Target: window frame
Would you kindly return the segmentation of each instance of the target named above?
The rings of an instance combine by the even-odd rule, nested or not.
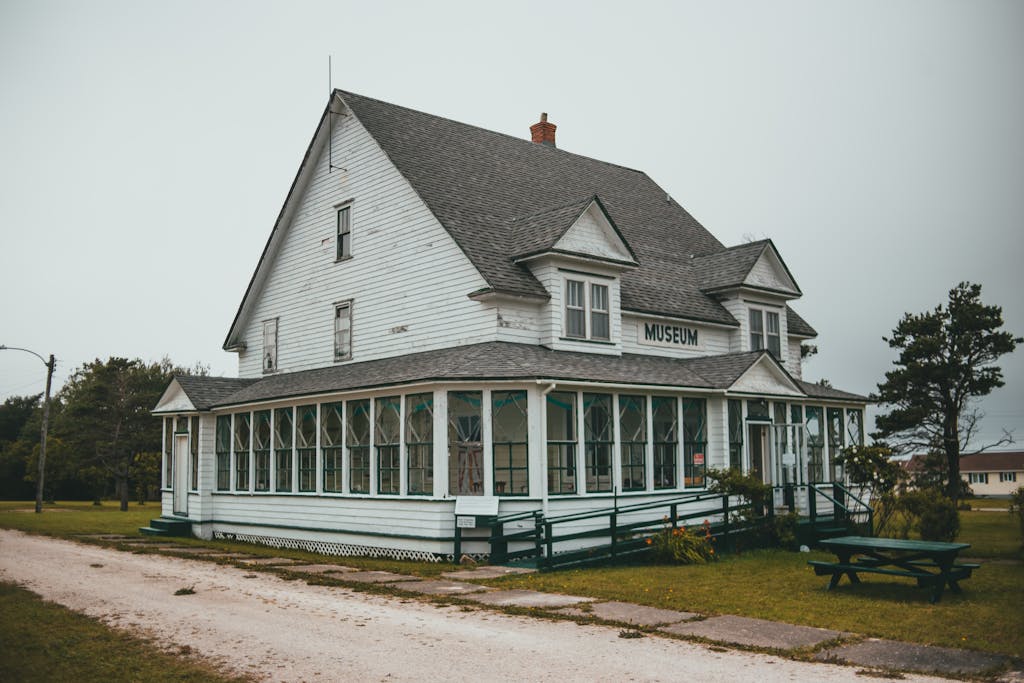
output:
[[[618,394],[618,409],[615,414],[619,435],[620,480],[619,485],[622,492],[647,491],[647,455],[649,416],[647,408],[648,396],[644,394],[623,394]],[[632,407],[639,414],[638,427],[632,436],[639,436],[641,440],[627,439],[626,431],[627,419],[631,421],[636,416],[627,416]]]
[[[432,496],[434,492],[434,465],[433,461],[434,429],[434,393],[430,391],[412,394],[407,394],[402,397],[404,405],[404,444],[406,451],[406,496]],[[424,434],[417,434],[413,426],[416,415],[423,409],[429,417],[424,423]],[[430,439],[426,440],[414,440],[416,436],[425,437],[428,430]]]
[[[545,423],[545,470],[549,495],[570,495],[579,493],[579,480],[576,459],[579,438],[577,421],[578,415],[578,401],[576,392],[566,391],[551,391],[544,397]],[[563,438],[552,438],[551,403],[557,404],[558,399],[566,400],[568,404],[568,420],[565,424],[568,432]]]
[[[233,414],[216,416],[215,435],[215,449],[216,465],[215,492],[229,492],[231,488],[232,471],[231,464],[231,453],[233,442]]]
[[[263,374],[270,374],[278,372],[279,368],[279,318],[275,317],[270,319],[264,320],[262,324],[262,343],[261,366]],[[270,347],[272,352],[268,352],[268,330],[272,330],[273,341]],[[267,363],[268,354],[270,357],[270,364]]]
[[[748,311],[749,344],[751,351],[762,350],[767,350],[778,360],[782,360],[781,314],[777,311],[763,306],[749,306]],[[758,326],[755,330],[754,323],[755,313],[760,321]],[[774,321],[774,331],[772,331],[770,321]],[[760,342],[755,345],[755,337],[759,338]]]
[[[353,356],[353,319],[354,299],[340,301],[333,303],[333,346],[334,360],[337,362],[351,360]],[[341,318],[338,313],[342,309],[346,309],[348,313],[347,318],[348,322],[347,333],[347,353],[339,353],[339,345],[338,341],[339,327],[338,323]]]
[[[562,339],[567,341],[588,342],[603,344],[613,343],[612,324],[612,307],[611,300],[613,279],[579,274],[574,276],[564,275],[562,279]],[[604,316],[606,321],[607,336],[595,336],[595,316]],[[570,328],[570,313],[579,314],[582,327],[582,334],[575,334]],[[604,308],[595,308],[594,303],[594,291],[599,288],[604,291]],[[570,288],[574,285],[580,285],[580,301],[570,305]]]
[[[336,244],[336,262],[352,259],[352,210],[353,202],[349,201],[335,206],[336,226],[335,234]]]
[[[529,393],[522,389],[495,389],[490,392],[491,412],[492,488],[494,496],[507,497],[528,497],[530,493],[529,468],[529,433],[530,429],[529,410]],[[503,429],[499,431],[499,418],[508,405],[522,406],[524,410],[522,413],[524,430],[521,440],[501,440],[498,436],[510,436]],[[521,448],[526,457],[522,465],[516,464],[514,453]],[[521,404],[517,403],[521,398]]]

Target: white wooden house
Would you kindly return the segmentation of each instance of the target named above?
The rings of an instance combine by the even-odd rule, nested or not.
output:
[[[789,305],[802,292],[770,239],[726,248],[643,172],[571,154],[555,147],[555,126],[545,118],[531,128],[532,140],[516,138],[337,90],[323,114],[224,342],[239,358],[239,378],[180,377],[173,380],[154,411],[165,419],[163,516],[192,520],[194,533],[339,553],[381,552],[404,557],[436,558],[452,555],[457,507],[499,514],[535,510],[551,515],[702,490],[707,468],[740,467],[774,484],[830,480],[837,447],[863,439],[864,397],[801,381],[800,344],[817,334]],[[467,552],[486,554],[487,543],[467,541]]]

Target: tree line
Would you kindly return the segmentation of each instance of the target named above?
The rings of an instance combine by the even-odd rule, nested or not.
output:
[[[122,509],[126,509],[131,498],[143,502],[157,497],[159,492],[162,440],[161,421],[150,413],[173,376],[184,374],[208,374],[208,369],[199,365],[189,368],[174,365],[169,359],[148,363],[138,359],[111,357],[106,360],[96,359],[77,368],[51,401],[44,493],[45,500],[118,500]],[[34,498],[42,416],[41,394],[9,397],[0,407],[0,498],[25,500]]]

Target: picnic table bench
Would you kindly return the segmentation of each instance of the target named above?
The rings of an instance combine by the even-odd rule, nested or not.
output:
[[[809,561],[817,576],[832,575],[826,590],[836,586],[845,574],[854,585],[860,583],[858,573],[872,573],[917,579],[917,587],[928,587],[932,589],[930,602],[935,603],[939,601],[946,586],[956,593],[961,592],[958,582],[970,577],[973,570],[979,568],[978,564],[956,562],[956,556],[961,550],[969,548],[970,544],[852,536],[822,540],[820,544],[837,555],[837,562]]]

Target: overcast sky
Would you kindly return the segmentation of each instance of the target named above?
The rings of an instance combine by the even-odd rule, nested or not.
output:
[[[985,301],[1002,305],[1008,330],[1024,335],[1024,2],[1010,1],[750,2],[432,2],[63,2],[0,0],[0,343],[58,356],[57,387],[83,361],[115,355],[208,364],[214,374],[236,375],[236,358],[220,347],[327,98],[327,55],[333,55],[334,86],[524,138],[542,110],[550,114],[562,149],[646,171],[726,245],[771,236],[805,294],[794,306],[819,332],[820,354],[805,366],[805,375],[860,394],[874,390],[894,356],[882,339],[906,312],[933,308],[961,280],[981,282]],[[984,402],[986,438],[1007,427],[1024,442],[1024,355],[1024,348],[1002,361],[1007,385]],[[0,398],[43,391],[45,367],[28,354],[4,351],[0,353]]]

